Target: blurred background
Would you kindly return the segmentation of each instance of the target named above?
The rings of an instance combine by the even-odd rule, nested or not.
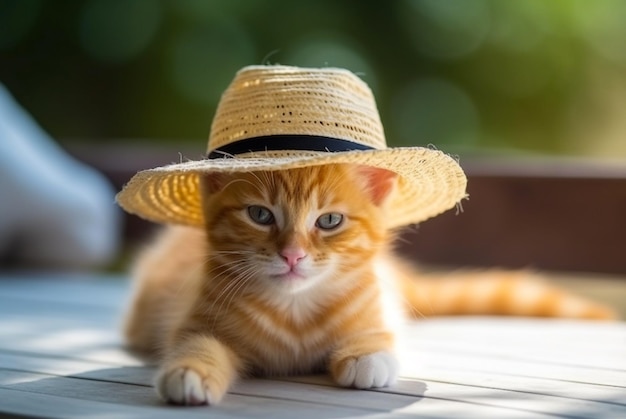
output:
[[[104,173],[113,186],[105,202],[115,212],[112,195],[138,170],[177,161],[182,157],[202,158],[216,104],[237,70],[251,64],[345,67],[360,75],[374,90],[390,146],[430,144],[459,157],[468,175],[470,197],[462,217],[451,211],[408,232],[401,250],[410,256],[435,265],[525,267],[573,271],[626,273],[626,113],[626,0],[394,0],[302,0],[0,0],[0,82],[65,151]],[[144,237],[149,225],[134,217],[124,217],[124,239]],[[51,204],[68,200],[59,194]]]
[[[163,143],[184,142],[203,151],[214,109],[221,94],[237,69],[248,64],[273,63],[304,66],[341,66],[358,73],[373,88],[391,145],[434,145],[452,153],[524,153],[625,159],[626,155],[626,2],[621,0],[534,0],[512,1],[484,0],[348,0],[344,1],[238,0],[0,0],[0,81],[55,139],[63,144],[127,142]]]

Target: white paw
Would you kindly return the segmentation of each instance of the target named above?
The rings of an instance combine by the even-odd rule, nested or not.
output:
[[[398,375],[399,366],[397,360],[394,355],[388,352],[382,351],[348,360],[345,364],[342,372],[337,378],[338,384],[347,387],[354,387],[362,389],[377,387],[386,387],[395,383]]]
[[[163,399],[171,403],[186,405],[202,405],[206,404],[210,405],[216,403],[216,398],[212,395],[210,390],[203,382],[199,374],[190,369],[180,367],[169,370],[161,371],[156,380],[156,387],[159,394]]]

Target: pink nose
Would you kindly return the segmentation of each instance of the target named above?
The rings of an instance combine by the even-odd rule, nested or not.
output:
[[[297,247],[287,247],[280,252],[281,256],[289,266],[291,269],[301,260],[307,256],[303,248]]]

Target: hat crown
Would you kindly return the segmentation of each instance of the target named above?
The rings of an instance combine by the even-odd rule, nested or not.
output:
[[[272,142],[272,136],[319,136],[351,141],[361,145],[377,149],[386,149],[386,143],[383,128],[371,89],[358,76],[347,70],[335,68],[305,68],[273,65],[269,66],[248,66],[240,70],[222,96],[212,123],[208,146],[208,152],[245,139],[268,136],[267,142]]]
[[[239,71],[223,95],[212,124],[207,159],[188,161],[142,171],[135,175],[117,196],[118,203],[126,210],[153,221],[203,227],[206,189],[202,187],[202,180],[207,174],[282,170],[331,164],[352,164],[388,170],[398,175],[396,189],[389,198],[385,221],[389,229],[423,221],[452,207],[465,196],[466,178],[458,163],[441,151],[420,147],[387,148],[383,130],[372,92],[362,80],[347,70],[333,68],[313,69],[278,66],[250,66]]]

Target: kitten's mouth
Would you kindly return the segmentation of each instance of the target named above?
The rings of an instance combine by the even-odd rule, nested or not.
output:
[[[272,279],[273,278],[284,281],[291,281],[302,280],[306,279],[306,277],[300,273],[291,270],[284,273],[279,274],[275,275],[272,275]]]

